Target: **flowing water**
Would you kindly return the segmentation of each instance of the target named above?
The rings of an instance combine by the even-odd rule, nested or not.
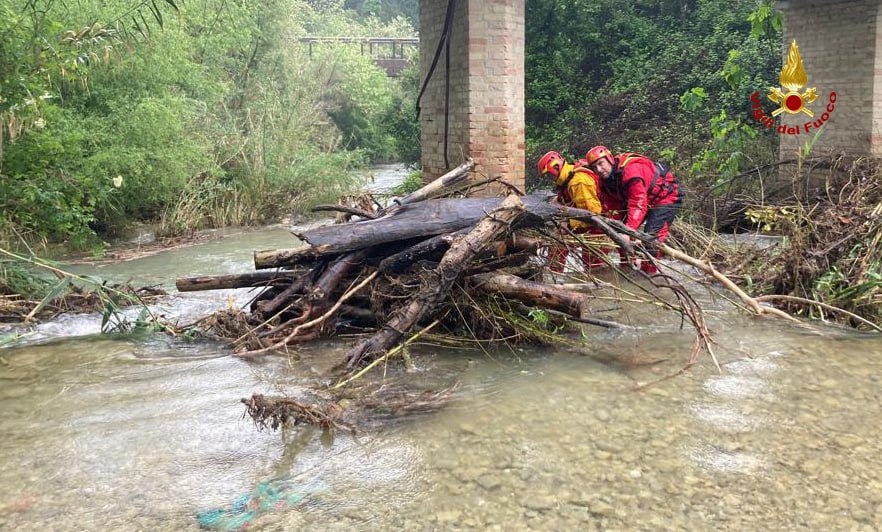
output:
[[[635,331],[613,332],[587,327],[571,348],[480,351],[423,346],[414,350],[415,374],[390,368],[386,379],[444,388],[458,383],[451,404],[438,412],[398,420],[355,435],[339,432],[331,439],[315,429],[298,427],[285,433],[257,432],[238,400],[253,393],[284,394],[318,382],[325,371],[341,359],[349,340],[328,341],[305,347],[294,362],[271,356],[255,363],[232,358],[221,345],[165,337],[99,335],[99,316],[68,316],[31,328],[21,342],[0,352],[0,530],[197,530],[201,527],[262,530],[527,530],[617,529],[622,530],[878,530],[882,525],[882,443],[877,435],[882,397],[882,338],[818,324],[807,328],[740,315],[723,301],[693,286],[705,306],[723,371],[719,373],[706,355],[689,372],[638,390],[634,387],[676,372],[686,359],[694,337],[675,317],[653,310],[629,309],[612,314],[640,326]],[[250,271],[252,250],[296,245],[285,227],[231,234],[219,240],[123,263],[77,268],[108,279],[172,285],[176,276]],[[184,322],[250,298],[247,289],[210,293],[174,294],[159,305],[159,311]]]

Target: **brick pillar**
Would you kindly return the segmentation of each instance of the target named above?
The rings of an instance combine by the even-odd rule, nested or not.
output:
[[[784,15],[784,34],[783,53],[785,58],[791,42],[796,39],[808,78],[807,87],[816,87],[820,97],[808,107],[816,114],[813,119],[802,113],[794,115],[783,113],[780,123],[794,127],[800,126],[800,135],[781,135],[780,159],[790,159],[812,138],[813,130],[805,133],[805,123],[820,119],[826,110],[832,92],[836,93],[835,107],[812,150],[812,154],[821,155],[844,153],[850,155],[882,155],[882,57],[880,53],[882,42],[882,0],[786,0],[777,2]]]
[[[450,78],[447,147],[447,165],[444,156],[445,60],[443,52],[421,101],[421,136],[424,179],[428,181],[441,175],[471,156],[476,162],[478,175],[499,176],[520,187],[524,184],[524,0],[457,0],[450,51]],[[422,78],[427,74],[442,32],[448,2],[436,0],[420,0],[420,58]]]

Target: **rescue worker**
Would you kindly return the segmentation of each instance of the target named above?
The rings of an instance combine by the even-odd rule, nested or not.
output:
[[[600,178],[599,186],[600,196],[608,207],[610,217],[623,220],[627,227],[636,230],[645,223],[644,232],[656,236],[660,245],[667,239],[670,226],[682,203],[682,192],[673,174],[667,166],[635,153],[623,153],[615,157],[605,146],[595,146],[586,153],[585,162]],[[649,274],[657,274],[657,267],[649,261],[642,261],[640,269]],[[656,247],[655,252],[656,257],[660,257],[660,251]]]
[[[599,177],[585,166],[580,166],[568,163],[562,155],[555,151],[549,151],[541,157],[538,163],[538,171],[541,176],[552,179],[556,187],[558,202],[566,206],[587,210],[599,215],[603,211],[599,196]],[[560,247],[551,249],[549,256],[550,267],[553,271],[562,272],[568,253],[567,247]],[[568,223],[570,231],[576,234],[599,234],[588,223],[570,219]],[[605,264],[604,260],[588,249],[583,249],[582,258],[586,268],[597,267]]]

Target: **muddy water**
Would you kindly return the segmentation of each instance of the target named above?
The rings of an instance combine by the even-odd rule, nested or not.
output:
[[[675,373],[687,356],[693,337],[674,317],[627,308],[614,315],[641,325],[636,331],[613,333],[589,328],[568,348],[479,351],[422,346],[414,352],[417,372],[405,375],[392,367],[386,377],[391,382],[416,381],[439,388],[459,383],[450,405],[440,412],[400,420],[357,435],[338,434],[332,440],[307,427],[285,433],[259,433],[243,415],[240,399],[254,393],[293,393],[316,380],[345,352],[347,340],[306,347],[295,362],[271,357],[255,364],[234,359],[219,345],[154,336],[99,336],[97,316],[66,317],[36,329],[18,345],[0,351],[0,530],[198,530],[200,526],[233,529],[246,524],[251,530],[528,530],[756,530],[875,530],[882,527],[882,444],[878,436],[882,387],[882,339],[825,326],[807,328],[743,317],[719,300],[703,294],[723,371],[719,374],[707,356],[687,373],[635,392],[635,386]],[[294,239],[282,228],[235,235],[199,246],[98,269],[101,277],[170,282],[175,276],[248,270],[253,249],[291,245]],[[174,296],[163,303],[164,312],[185,319],[249,298],[245,290]]]

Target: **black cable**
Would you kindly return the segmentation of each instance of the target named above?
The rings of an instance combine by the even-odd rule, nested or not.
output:
[[[445,96],[444,119],[444,127],[443,150],[445,171],[450,169],[450,164],[448,158],[448,142],[449,120],[450,79],[450,49],[452,29],[452,24],[448,30],[448,34],[446,39],[445,54]],[[456,0],[450,0],[454,6]]]
[[[456,0],[448,0],[447,9],[443,28],[433,59],[416,100],[416,113],[418,118],[421,112],[420,101],[435,70],[443,48],[450,32],[450,28],[452,24],[453,12],[455,8]]]

